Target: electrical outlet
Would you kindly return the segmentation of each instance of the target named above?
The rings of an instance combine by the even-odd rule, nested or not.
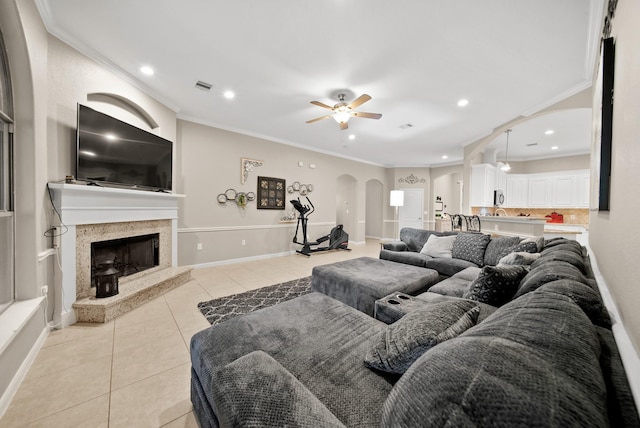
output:
[[[201,243],[197,243],[197,250],[202,250],[203,248],[203,244]]]
[[[573,220],[577,219],[576,218],[576,215],[570,215],[570,219]]]
[[[246,244],[246,240],[243,239],[241,242],[244,247]]]
[[[48,287],[49,286],[45,285],[41,287],[41,293],[44,297],[45,296],[48,294]]]

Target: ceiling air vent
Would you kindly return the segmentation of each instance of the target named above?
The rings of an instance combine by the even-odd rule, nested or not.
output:
[[[412,128],[414,125],[410,123],[408,123],[406,124],[402,125],[398,128],[402,129],[405,129]]]
[[[197,81],[195,85],[195,87],[202,90],[207,91],[211,90],[211,89],[213,85],[202,81]]]

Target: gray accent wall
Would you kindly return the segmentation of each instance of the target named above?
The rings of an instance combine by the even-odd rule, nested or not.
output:
[[[367,212],[367,182],[373,179],[385,184],[385,168],[299,148],[184,120],[178,120],[177,133],[177,153],[176,192],[185,195],[180,204],[178,239],[179,265],[205,265],[284,254],[301,248],[292,242],[296,223],[282,223],[281,218],[294,210],[288,200],[300,197],[306,205],[306,200],[298,192],[288,193],[285,210],[257,210],[257,200],[249,203],[244,209],[231,202],[219,204],[216,196],[230,188],[240,192],[257,192],[257,176],[285,179],[287,187],[294,182],[313,185],[314,189],[308,196],[317,210],[309,217],[309,238],[313,239],[328,234],[335,223],[342,223],[353,242],[364,242],[366,223],[380,223],[377,229],[382,229],[382,219],[378,212]],[[245,183],[241,184],[241,161],[244,157],[264,162],[249,173]],[[381,199],[383,195],[371,195]],[[301,231],[298,240],[303,241]],[[358,144],[367,144],[364,139]]]

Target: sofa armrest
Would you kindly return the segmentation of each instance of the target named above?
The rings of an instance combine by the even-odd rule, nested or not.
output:
[[[278,427],[287,426],[314,427],[345,427],[342,423],[294,376],[268,354],[262,351],[254,351],[226,365],[217,375],[212,385],[215,399],[214,407],[221,427],[232,426]]]
[[[393,241],[389,242],[385,242],[381,243],[381,249],[384,249],[394,251],[408,251],[408,246],[405,242],[401,241]]]

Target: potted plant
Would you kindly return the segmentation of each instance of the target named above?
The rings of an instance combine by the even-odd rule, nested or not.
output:
[[[244,209],[246,207],[247,203],[247,197],[245,193],[239,193],[237,196],[237,205]]]

